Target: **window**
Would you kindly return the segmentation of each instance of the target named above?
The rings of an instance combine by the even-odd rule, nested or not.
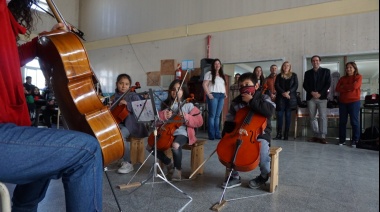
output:
[[[39,63],[37,59],[34,59],[34,60],[26,64],[24,68],[23,69],[23,73],[24,79],[23,77],[23,82],[25,82],[26,75],[27,76],[31,76],[32,78],[32,84],[36,86],[41,89],[45,87],[45,78],[40,68]]]
[[[41,12],[46,13],[46,11],[50,11],[49,7],[46,1],[47,0],[41,0],[38,2],[38,6],[37,6],[33,4],[31,8],[37,10]]]

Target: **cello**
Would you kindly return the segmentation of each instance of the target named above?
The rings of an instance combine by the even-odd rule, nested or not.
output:
[[[218,144],[216,151],[220,162],[228,168],[232,168],[237,171],[241,171],[245,172],[250,171],[256,168],[259,163],[260,159],[260,149],[261,143],[257,141],[257,137],[263,132],[266,127],[267,123],[267,118],[257,113],[253,113],[248,106],[246,106],[238,111],[236,115],[234,120],[236,124],[233,131],[225,134]]]
[[[170,148],[174,140],[174,135],[173,135],[175,131],[176,130],[183,125],[184,121],[184,118],[177,114],[175,114],[165,123],[160,127],[157,135],[156,146],[157,144],[157,149],[161,151],[164,151]],[[153,131],[148,138],[148,145],[152,147],[155,145],[155,137]],[[194,94],[190,94],[190,97],[188,98],[183,102],[180,104],[179,109],[186,103],[190,102],[195,99],[194,98]]]
[[[41,68],[46,78],[51,80],[52,85],[55,95],[58,100],[58,105],[69,129],[83,132],[95,136],[101,146],[103,159],[103,165],[106,166],[112,162],[121,158],[124,153],[124,147],[123,138],[119,128],[107,106],[104,106],[96,92],[93,79],[95,75],[92,71],[86,51],[78,36],[71,32],[61,31],[52,31],[52,32],[40,34],[37,46],[37,54]],[[54,14],[58,22],[67,25],[52,0],[47,0],[48,5]]]

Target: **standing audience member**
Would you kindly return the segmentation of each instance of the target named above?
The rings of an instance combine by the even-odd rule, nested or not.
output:
[[[211,140],[217,139],[221,139],[220,124],[220,118],[221,114],[224,104],[224,99],[227,98],[225,77],[221,62],[219,59],[215,59],[212,63],[211,70],[207,72],[204,76],[204,80],[202,85],[205,93],[208,107],[208,139]]]
[[[270,75],[265,79],[268,87],[268,89],[270,93],[271,100],[274,102],[276,97],[276,92],[275,83],[276,79],[277,65],[274,64],[270,66]]]
[[[291,122],[291,111],[297,108],[297,94],[296,92],[298,88],[298,79],[296,74],[292,72],[291,65],[287,60],[281,65],[281,73],[276,77],[275,85],[277,93],[276,100],[277,122],[277,136],[273,139],[282,139],[283,116],[285,112],[285,127],[283,140],[288,140],[289,129]]]
[[[236,74],[235,74],[234,78],[234,82],[230,87],[231,94],[230,92],[230,98],[233,99],[239,95],[239,89],[238,80],[240,76],[240,74],[238,73]]]
[[[267,89],[268,87],[266,83],[265,78],[263,74],[262,67],[260,66],[256,66],[253,71],[254,74],[256,79],[257,79],[259,84],[259,88],[258,91],[263,93],[268,94]]]
[[[125,107],[129,114],[126,117],[126,118],[119,123],[119,127],[123,137],[124,141],[124,148],[125,146],[123,160],[120,165],[120,168],[118,169],[118,173],[125,174],[129,173],[135,169],[131,163],[128,145],[126,141],[130,136],[137,138],[143,138],[148,136],[148,131],[146,127],[143,123],[138,123],[138,122],[132,107],[132,101],[138,101],[142,99],[135,91],[130,92],[132,81],[131,77],[127,74],[119,74],[116,80],[116,85],[115,94],[110,97],[111,103],[118,101],[125,92],[129,92],[119,101],[118,105],[121,107]]]
[[[330,69],[320,67],[321,58],[317,54],[311,58],[312,67],[313,68],[305,72],[303,87],[306,92],[306,98],[309,112],[310,116],[310,121],[314,135],[309,141],[314,142],[319,142],[325,144],[327,144],[326,136],[327,132],[327,100],[328,90],[330,86],[331,82]],[[318,121],[317,118],[317,111],[318,113]]]
[[[339,80],[336,87],[336,92],[340,92],[339,101],[339,145],[344,145],[346,138],[346,127],[347,123],[348,115],[350,116],[350,121],[352,128],[352,140],[351,145],[354,149],[358,141],[359,141],[360,137],[359,110],[360,112],[360,99],[362,80],[362,75],[359,74],[357,66],[355,62],[347,62],[345,70],[345,76],[342,76]]]
[[[37,37],[18,47],[16,40],[19,34],[30,35],[30,30],[33,26],[33,11],[30,7],[37,0],[12,0],[7,4],[7,0],[0,0],[0,21],[2,36],[0,40],[0,78],[2,82],[0,88],[0,181],[13,184],[17,184],[13,192],[12,203],[12,211],[37,211],[38,203],[44,199],[50,180],[62,178],[63,187],[65,192],[66,211],[102,211],[102,194],[103,174],[101,149],[97,140],[92,136],[79,132],[67,130],[59,130],[30,127],[31,123],[28,114],[28,109],[25,100],[20,67],[34,59],[37,51]],[[61,30],[65,29],[63,24],[56,24],[52,30]]]

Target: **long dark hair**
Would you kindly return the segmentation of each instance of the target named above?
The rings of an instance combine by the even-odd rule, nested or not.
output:
[[[171,91],[174,90],[174,86],[177,84],[181,85],[182,81],[177,79],[173,81],[172,81],[170,85],[169,86],[168,94],[167,99],[162,102],[161,106],[161,110],[163,110],[170,107],[174,102],[175,98],[173,98],[170,94]],[[188,89],[185,83],[182,85],[182,89],[183,93],[182,98],[178,100],[180,102],[187,98],[189,91],[188,93]]]
[[[34,28],[34,24],[33,15],[37,17],[39,17],[37,12],[31,9],[32,4],[36,4],[40,1],[38,0],[11,0],[8,5],[9,10],[10,10],[14,17],[20,24],[26,28],[26,35],[28,38]]]
[[[260,68],[261,70],[261,74],[259,78],[259,79],[256,80],[260,80],[261,84],[263,84],[265,79],[262,68],[261,66],[256,66],[253,71],[253,73],[254,73],[256,78],[257,78],[256,74],[256,70]]]
[[[226,85],[225,77],[221,61],[217,58],[212,62],[211,69],[212,79],[212,83],[215,84],[216,72],[216,68],[215,70],[214,64],[218,61],[221,65],[221,66],[219,70],[219,75],[224,81]]]

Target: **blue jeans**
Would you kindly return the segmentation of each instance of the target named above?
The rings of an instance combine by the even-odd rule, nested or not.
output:
[[[350,122],[352,129],[352,141],[356,141],[355,142],[359,141],[360,137],[360,130],[359,117],[360,105],[360,101],[355,101],[357,102],[347,103],[340,103],[339,106],[339,141],[340,143],[344,143],[346,139],[346,127],[348,119],[348,114],[350,117]]]
[[[260,175],[264,177],[268,176],[268,173],[269,175],[271,169],[270,165],[271,159],[269,154],[270,152],[269,142],[267,140],[263,139],[256,139],[261,143],[260,150],[260,160],[259,165],[260,171]],[[237,178],[239,175],[238,171],[233,171],[231,175],[235,178]]]
[[[130,134],[129,130],[128,129],[124,124],[119,124],[119,127],[123,138],[124,144],[124,151],[123,160],[127,162],[130,162],[131,161],[130,157],[130,153],[129,153],[130,151],[128,145],[127,139],[129,138]]]
[[[290,127],[291,121],[291,109],[289,108],[285,108],[277,112],[277,133],[281,133],[282,132],[283,120],[283,116],[285,112],[285,132],[288,132]]]
[[[66,207],[66,211],[102,211],[102,185],[103,169],[101,149],[97,140],[92,136],[79,132],[66,130],[46,129],[31,127],[22,127],[11,124],[0,124],[0,181],[17,185],[14,191],[12,200],[13,202],[12,211],[37,211],[38,204],[44,197],[50,181],[52,179],[62,178],[65,192]]]
[[[210,100],[208,96],[206,96],[208,107],[208,135],[209,139],[220,138],[221,138],[220,127],[220,118],[221,114],[224,104],[225,94],[223,93],[211,93],[214,98]]]

